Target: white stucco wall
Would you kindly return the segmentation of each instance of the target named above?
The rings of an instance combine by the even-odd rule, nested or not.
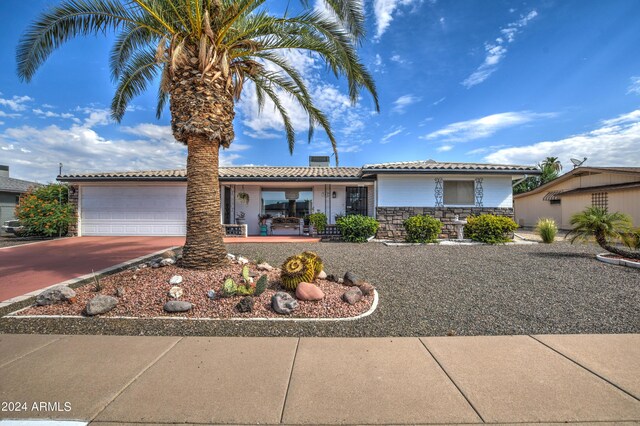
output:
[[[436,175],[378,175],[378,207],[435,207],[435,178],[441,178],[448,180],[473,180],[477,177],[482,177],[483,195],[483,206],[508,208],[512,208],[512,181],[511,176]]]

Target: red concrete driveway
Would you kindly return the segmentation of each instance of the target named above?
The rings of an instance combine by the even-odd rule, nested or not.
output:
[[[0,302],[21,295],[96,271],[173,246],[184,245],[184,237],[81,237],[62,239],[0,249]]]

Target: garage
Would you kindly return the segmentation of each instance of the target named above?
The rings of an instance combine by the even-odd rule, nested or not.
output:
[[[182,185],[98,186],[84,186],[80,188],[80,205],[79,209],[81,236],[182,236],[186,234],[186,186]]]

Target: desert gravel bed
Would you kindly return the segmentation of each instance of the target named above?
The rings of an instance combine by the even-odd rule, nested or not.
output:
[[[271,309],[271,298],[277,292],[288,292],[280,285],[280,271],[258,272],[254,265],[249,265],[250,271],[258,277],[265,273],[268,277],[269,285],[262,295],[254,297],[255,302],[252,313],[240,313],[234,308],[243,297],[239,296],[225,298],[217,297],[213,301],[208,298],[207,293],[209,289],[214,289],[220,296],[222,284],[226,277],[231,277],[240,284],[242,265],[230,264],[223,268],[210,271],[187,270],[172,266],[157,268],[130,269],[101,279],[100,283],[103,287],[99,292],[95,292],[95,285],[91,282],[76,289],[76,302],[42,306],[34,306],[20,312],[19,315],[53,315],[78,316],[82,315],[87,302],[98,294],[115,296],[117,287],[125,291],[117,306],[101,317],[141,317],[236,318],[268,317],[277,318],[285,318]],[[313,282],[325,293],[324,299],[319,301],[299,301],[299,307],[288,318],[328,318],[355,317],[369,310],[373,301],[373,295],[364,296],[362,300],[352,306],[341,300],[343,294],[349,287],[325,280],[318,279]],[[170,288],[169,279],[175,275],[180,275],[184,280],[179,286],[184,292],[180,300],[193,303],[193,309],[187,312],[168,313],[163,310],[164,304],[173,299],[167,294]],[[294,297],[295,292],[288,291]]]
[[[291,254],[307,250],[316,251],[323,259],[327,273],[338,274],[351,270],[376,285],[379,295],[379,306],[371,316],[359,320],[334,323],[217,322],[161,320],[111,320],[98,318],[53,320],[41,319],[0,319],[0,332],[27,333],[165,335],[303,336],[381,336],[488,335],[558,333],[640,333],[640,270],[606,264],[594,258],[602,250],[593,246],[574,246],[564,243],[512,246],[435,246],[389,247],[376,243],[360,245],[340,243],[288,244],[233,244],[228,246],[230,252],[263,259],[276,266]]]

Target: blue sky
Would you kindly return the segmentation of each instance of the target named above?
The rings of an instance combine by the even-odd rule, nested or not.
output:
[[[640,166],[640,3],[636,0],[522,1],[472,0],[365,0],[368,35],[360,50],[361,57],[376,79],[382,112],[376,114],[369,95],[365,94],[355,107],[349,103],[342,83],[326,72],[318,58],[290,51],[287,56],[304,75],[319,103],[331,119],[339,142],[340,166],[358,166],[368,163],[429,159],[445,161],[535,164],[547,156],[559,156],[566,169],[570,168],[569,158],[588,158],[587,165]],[[15,48],[24,28],[53,0],[1,1],[0,14],[6,17],[0,30],[0,118],[0,163],[10,165],[13,177],[44,182],[55,179],[60,161],[66,172],[183,168],[187,150],[172,140],[167,112],[160,121],[155,119],[155,89],[136,99],[121,124],[110,123],[108,109],[114,89],[108,71],[108,57],[113,35],[73,40],[54,53],[29,84],[20,82],[15,73]],[[222,165],[306,165],[308,155],[331,154],[326,136],[319,131],[311,144],[306,144],[306,116],[290,102],[299,139],[293,156],[289,155],[280,119],[268,106],[259,116],[251,90],[245,90],[235,118],[236,142],[221,155]],[[277,8],[281,1],[266,2]]]

